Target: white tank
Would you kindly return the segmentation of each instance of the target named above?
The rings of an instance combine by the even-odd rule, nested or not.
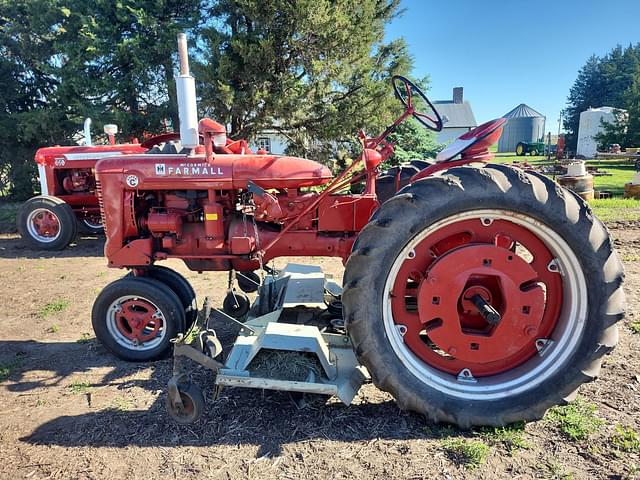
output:
[[[616,119],[616,109],[611,107],[601,107],[599,108],[592,108],[580,114],[578,137],[576,155],[582,156],[588,159],[594,158],[597,151],[597,142],[594,137],[599,133],[603,131],[601,121],[610,123],[614,123]]]

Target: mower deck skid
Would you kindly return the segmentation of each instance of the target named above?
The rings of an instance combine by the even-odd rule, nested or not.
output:
[[[358,363],[349,338],[344,331],[341,313],[328,310],[325,298],[341,294],[341,287],[327,279],[319,267],[290,264],[275,276],[267,276],[223,365],[213,358],[221,354],[220,344],[213,331],[203,324],[234,320],[218,309],[210,309],[207,302],[200,317],[201,333],[193,343],[187,345],[181,337],[176,342],[174,353],[174,375],[169,385],[169,396],[179,405],[178,390],[189,376],[181,357],[187,357],[216,372],[215,385],[265,389],[336,396],[348,406],[363,383],[370,379],[368,372]]]

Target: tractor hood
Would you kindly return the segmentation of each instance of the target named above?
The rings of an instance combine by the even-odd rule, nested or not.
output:
[[[247,189],[247,182],[251,181],[265,189],[278,188],[297,188],[326,184],[332,177],[331,171],[323,165],[315,161],[297,157],[269,155],[238,155],[232,154],[216,155],[211,163],[207,163],[203,155],[190,156],[183,154],[172,155],[162,154],[144,154],[111,157],[100,160],[96,166],[97,179],[102,182],[105,175],[119,175],[123,183],[129,188],[138,189],[243,189]]]

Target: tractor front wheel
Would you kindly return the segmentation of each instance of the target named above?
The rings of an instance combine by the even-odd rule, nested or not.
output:
[[[166,357],[171,348],[170,340],[185,330],[185,311],[177,295],[166,285],[155,279],[146,277],[124,277],[106,286],[97,297],[92,310],[92,324],[97,338],[108,350],[121,359],[129,361],[150,361]]]
[[[453,423],[465,428],[475,425],[505,425],[516,421],[540,419],[549,407],[572,399],[580,385],[598,375],[603,356],[617,343],[617,322],[623,317],[622,267],[606,230],[581,199],[545,177],[504,166],[489,166],[484,168],[461,167],[448,170],[445,174],[413,183],[382,205],[361,233],[346,266],[343,302],[347,329],[360,362],[369,369],[376,386],[392,394],[402,408],[422,413],[434,420]]]
[[[38,196],[30,199],[19,208],[17,216],[17,228],[22,238],[34,248],[45,250],[61,250],[67,247],[77,236],[77,221],[72,209],[68,204],[56,197],[48,196]]]

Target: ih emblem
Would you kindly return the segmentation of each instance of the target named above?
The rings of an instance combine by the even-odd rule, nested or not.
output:
[[[155,171],[156,175],[162,176],[166,175],[166,169],[165,164],[155,164]]]

